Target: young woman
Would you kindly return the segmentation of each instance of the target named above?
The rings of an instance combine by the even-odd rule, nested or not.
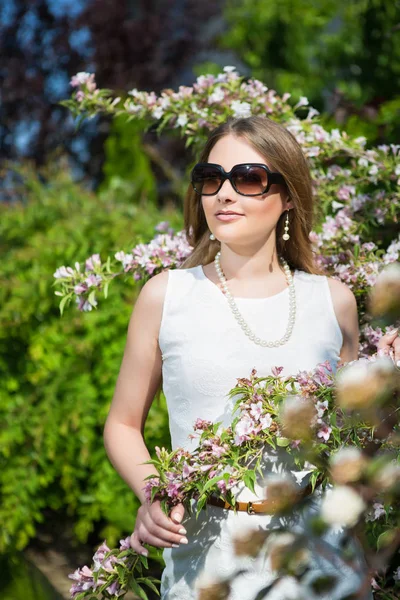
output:
[[[165,569],[162,580],[162,599],[167,600],[188,600],[196,598],[195,582],[202,571],[221,577],[228,576],[239,564],[233,553],[231,535],[244,525],[254,528],[271,525],[272,516],[244,510],[236,512],[210,504],[198,519],[185,515],[182,505],[175,506],[169,518],[162,512],[159,502],[146,503],[143,489],[145,476],[157,473],[153,466],[142,464],[150,458],[143,439],[144,425],[151,403],[162,380],[168,406],[172,446],[192,449],[195,442],[188,437],[197,418],[230,423],[232,407],[226,396],[238,377],[247,377],[255,367],[260,377],[270,374],[273,366],[282,366],[286,375],[312,369],[319,363],[329,360],[334,370],[339,360],[352,361],[358,356],[358,325],[356,301],[352,292],[342,283],[319,274],[315,269],[309,237],[312,226],[313,206],[310,171],[299,144],[284,127],[266,118],[251,117],[229,121],[212,132],[198,163],[192,173],[192,183],[185,202],[185,227],[193,252],[181,269],[161,272],[146,283],[137,299],[128,330],[128,338],[112,404],[104,432],[105,445],[111,462],[142,502],[131,541],[133,550],[146,554],[144,543],[164,548]],[[254,600],[258,590],[272,579],[268,565],[250,559],[248,571],[236,579],[229,598],[240,600]],[[358,578],[343,564],[336,564],[334,573],[340,573],[339,598],[351,593],[359,584]],[[256,495],[243,487],[236,496],[245,506],[262,498],[261,487]],[[266,470],[278,470],[284,467],[266,455]],[[289,581],[287,588],[281,586],[274,597],[283,598],[292,592]],[[318,556],[316,569],[328,573],[331,568]],[[394,341],[394,335],[385,338],[381,345],[387,350]],[[326,543],[331,551],[335,543],[328,539]]]

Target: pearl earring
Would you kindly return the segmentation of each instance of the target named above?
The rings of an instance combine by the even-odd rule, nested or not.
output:
[[[210,239],[210,240],[214,241],[216,239],[213,233],[211,233],[209,237]]]
[[[289,210],[288,210],[286,215],[286,219],[284,228],[285,230],[284,234],[282,235],[282,239],[286,241],[290,239],[290,236],[288,232],[289,228],[289,220],[288,213],[289,215]]]

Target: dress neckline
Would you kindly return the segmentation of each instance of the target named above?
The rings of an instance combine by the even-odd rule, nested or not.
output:
[[[253,302],[264,302],[271,301],[277,298],[280,298],[288,294],[289,288],[287,285],[286,288],[279,292],[271,296],[259,298],[233,296],[235,301],[244,302],[248,301]],[[208,278],[204,272],[202,265],[198,265],[197,268],[202,279],[208,282],[209,286],[212,286],[221,297],[225,298],[225,296],[221,289],[212,281]],[[294,282],[298,272],[296,269],[293,274]]]

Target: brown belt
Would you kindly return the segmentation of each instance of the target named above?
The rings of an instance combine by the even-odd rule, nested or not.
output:
[[[279,502],[270,499],[266,499],[261,501],[255,501],[243,502],[239,501],[232,505],[220,498],[214,496],[210,496],[207,501],[208,504],[230,510],[246,511],[249,514],[275,514]],[[304,498],[312,493],[312,485],[308,484],[305,488],[299,491],[298,500]],[[319,479],[316,485],[319,485],[320,481]]]
[[[231,510],[245,511],[249,514],[263,513],[266,514],[273,514],[273,511],[271,509],[271,502],[266,500],[262,501],[236,502],[234,506],[225,501],[221,499],[216,497],[210,496],[207,502],[212,505],[215,506]]]

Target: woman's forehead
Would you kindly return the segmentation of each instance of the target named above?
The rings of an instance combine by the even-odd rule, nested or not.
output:
[[[229,134],[218,140],[211,150],[208,158],[208,162],[221,165],[225,170],[229,171],[234,165],[242,163],[259,163],[268,165],[268,162],[263,155],[258,152],[247,140],[241,137],[237,137]]]

